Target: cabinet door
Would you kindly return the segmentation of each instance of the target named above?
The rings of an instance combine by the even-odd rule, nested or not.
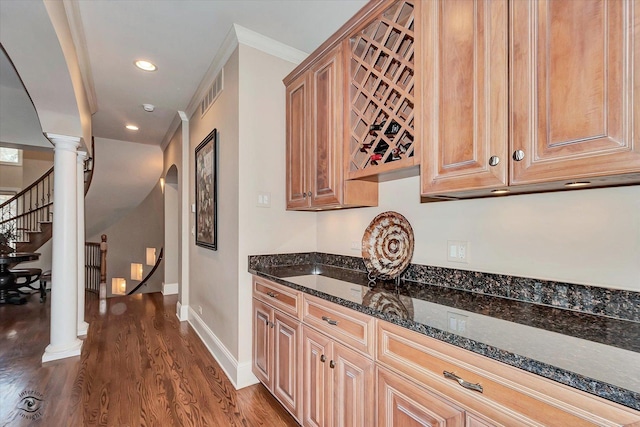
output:
[[[301,334],[301,326],[300,322],[290,317],[275,310],[274,315],[274,359],[273,392],[288,411],[298,419],[300,418],[301,401],[299,397],[300,393],[300,383],[301,361],[299,353]]]
[[[315,331],[309,327],[303,326],[303,389],[302,393],[303,401],[303,413],[302,424],[306,427],[331,427],[331,403],[333,396],[332,384],[329,367],[332,350],[332,341],[324,335]]]
[[[253,298],[253,362],[252,371],[261,382],[271,391],[273,376],[273,358],[272,317],[274,309]]]
[[[303,208],[309,206],[308,190],[306,180],[306,153],[310,135],[310,125],[309,104],[310,96],[308,83],[305,74],[286,87],[286,175],[287,209]]]
[[[340,204],[342,176],[342,144],[343,114],[342,75],[343,70],[342,59],[342,50],[340,46],[331,52],[321,61],[310,70],[312,89],[312,104],[311,108],[313,120],[310,155],[309,171],[312,206],[322,206]]]
[[[510,3],[510,57],[512,109],[511,120],[512,151],[522,150],[523,160],[513,162],[510,180],[514,184],[519,184],[591,177],[640,171],[640,146],[638,136],[640,93],[640,30],[640,6],[637,1],[582,0],[578,1],[550,0],[518,0]]]
[[[333,397],[333,427],[366,427],[375,425],[374,420],[375,415],[374,408],[375,391],[374,386],[374,366],[373,361],[354,351],[338,343],[334,343],[333,356],[329,365],[332,371],[334,392]]]
[[[398,426],[409,427],[416,426],[465,427],[465,414],[463,410],[433,395],[426,390],[413,384],[407,379],[380,368],[377,369],[377,390],[378,426]],[[470,424],[478,427],[482,424]]]
[[[415,3],[423,25],[415,30],[421,46],[417,54],[420,66],[416,68],[418,95],[422,102],[421,128],[422,136],[422,195],[435,195],[455,191],[507,186],[508,154],[508,114],[507,23],[508,13],[506,0],[441,0]]]

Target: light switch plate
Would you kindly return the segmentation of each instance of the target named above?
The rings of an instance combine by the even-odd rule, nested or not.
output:
[[[267,208],[271,206],[271,193],[269,192],[258,192],[257,195],[257,201],[256,206],[261,207],[265,207]]]

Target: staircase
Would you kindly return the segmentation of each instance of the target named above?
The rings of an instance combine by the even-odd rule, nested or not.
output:
[[[1,205],[0,206],[0,231],[12,230],[15,237],[8,245],[16,252],[35,252],[45,243],[51,239],[53,231],[52,223],[53,209],[53,166],[32,184]],[[85,165],[85,195],[89,187],[93,173],[93,168],[87,168],[88,161]]]
[[[52,237],[52,225],[51,221],[53,201],[53,166],[48,171],[32,184],[1,205],[0,206],[0,230],[4,231],[9,230],[13,232],[15,239],[8,244],[17,252],[33,252]]]

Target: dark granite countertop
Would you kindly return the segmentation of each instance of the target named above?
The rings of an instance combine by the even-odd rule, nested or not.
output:
[[[399,325],[423,334],[635,409],[640,411],[640,322],[565,309],[408,280],[370,282],[363,271],[318,263],[302,257],[299,264],[280,265],[276,262],[250,262],[249,272],[295,289]]]

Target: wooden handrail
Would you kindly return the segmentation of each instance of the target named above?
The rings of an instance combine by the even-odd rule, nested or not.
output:
[[[144,285],[146,285],[147,282],[150,278],[155,272],[159,266],[163,258],[163,248],[161,248],[158,258],[153,268],[152,269],[142,281],[133,289],[129,292],[128,291],[127,295],[131,295],[135,293],[138,289]]]
[[[11,203],[16,199],[22,196],[28,192],[42,181],[44,181],[47,177],[49,175],[53,173],[53,166],[39,178],[30,185],[2,204],[0,204],[0,210],[7,205]]]

